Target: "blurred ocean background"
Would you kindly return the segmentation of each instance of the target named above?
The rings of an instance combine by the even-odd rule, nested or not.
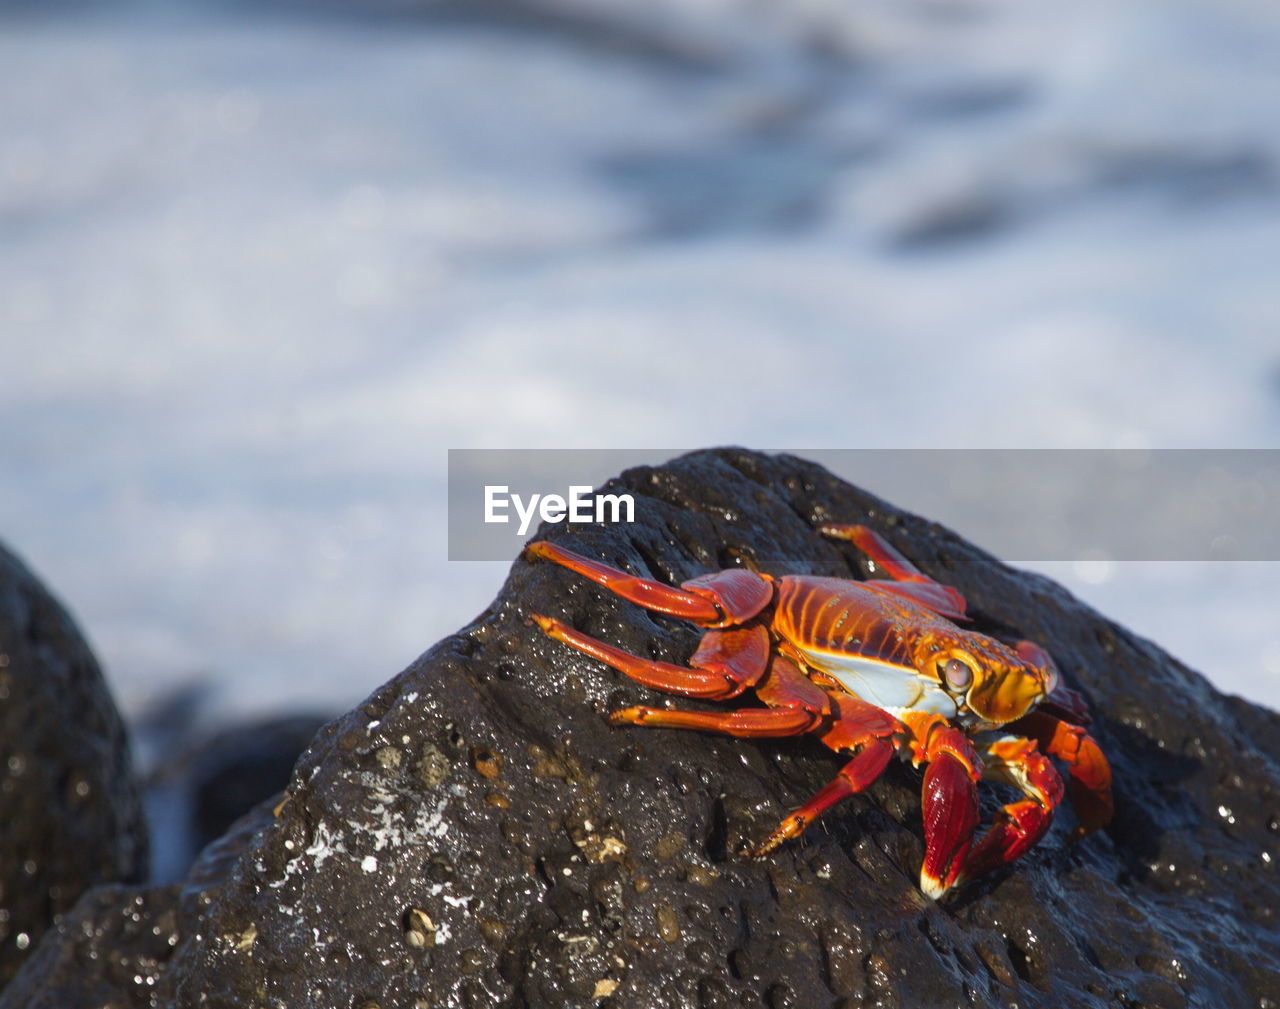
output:
[[[702,447],[728,443],[761,448],[1280,448],[1280,6],[1264,0],[1088,0],[1058,7],[983,0],[581,0],[0,3],[0,534],[75,611],[129,720],[143,726],[186,698],[187,718],[205,727],[275,713],[345,710],[482,609],[501,585],[506,565],[446,560],[447,448]],[[1050,558],[1039,566],[1106,614],[1153,639],[1230,692],[1280,708],[1280,564]]]

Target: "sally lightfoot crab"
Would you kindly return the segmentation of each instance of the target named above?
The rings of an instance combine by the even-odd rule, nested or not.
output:
[[[1061,685],[1049,654],[1029,641],[1011,645],[957,626],[966,616],[966,603],[959,591],[933,581],[877,534],[864,526],[825,525],[821,533],[854,542],[890,579],[863,582],[802,575],[780,577],[733,568],[685,581],[679,588],[623,572],[550,543],[537,541],[526,548],[527,557],[553,561],[644,607],[708,628],[687,667],[639,658],[538,613],[531,617],[545,633],[605,663],[643,685],[672,694],[714,701],[732,699],[750,689],[763,705],[719,713],[635,706],[610,713],[610,723],[709,730],[742,737],[779,737],[814,734],[827,746],[850,757],[835,778],[748,852],[759,858],[803,832],[822,812],[873,783],[894,755],[925,768],[922,793],[925,847],[919,887],[935,900],[959,884],[1018,859],[1044,836],[1065,791],[1049,756],[1061,759],[1070,771],[1066,789],[1077,813],[1079,837],[1107,824],[1112,812],[1109,764],[1085,729],[1087,714],[1081,697]],[[977,781],[983,777],[1013,785],[1026,797],[1003,807],[986,833],[974,844],[979,815]]]

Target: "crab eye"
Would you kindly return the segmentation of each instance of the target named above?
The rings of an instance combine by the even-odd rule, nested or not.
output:
[[[943,671],[948,686],[952,689],[957,691],[965,689],[971,684],[973,677],[972,669],[964,662],[953,658],[946,663]]]

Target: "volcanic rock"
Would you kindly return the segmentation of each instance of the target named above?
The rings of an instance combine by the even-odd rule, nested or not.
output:
[[[147,851],[142,811],[132,774],[125,731],[97,663],[71,617],[15,556],[0,547],[0,987],[11,978],[59,913],[69,910],[85,890],[98,883],[139,880],[145,874]]]
[[[528,619],[541,612],[642,656],[683,664],[699,640],[692,626],[652,614],[551,563],[517,560],[495,602],[468,627],[439,643],[350,714],[324,727],[300,762],[283,800],[203,860],[183,893],[169,959],[155,968],[154,985],[121,993],[121,1003],[179,1007],[707,1007],[929,1007],[972,1006],[1263,1009],[1279,993],[1280,717],[1214,691],[1199,674],[1089,609],[1044,577],[1011,570],[942,527],[903,512],[800,459],[719,449],[624,473],[606,489],[635,495],[635,525],[544,527],[537,536],[672,584],[727,566],[867,578],[872,572],[857,551],[813,532],[819,522],[863,522],[877,529],[922,569],[966,594],[977,630],[1040,642],[1093,709],[1092,731],[1115,769],[1116,815],[1109,828],[1072,843],[1068,810],[1029,856],[935,904],[916,885],[922,850],[918,772],[896,762],[874,786],[828,813],[801,838],[758,861],[738,854],[833,777],[842,760],[810,738],[750,741],[702,733],[607,725],[605,712],[668,700],[542,634]],[[82,969],[49,972],[72,1006],[94,980]],[[984,816],[1009,798],[984,783]]]

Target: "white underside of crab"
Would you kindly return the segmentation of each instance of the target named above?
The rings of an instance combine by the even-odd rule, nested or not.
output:
[[[953,697],[936,681],[923,676],[914,670],[868,657],[806,649],[804,655],[811,665],[838,681],[848,692],[896,716],[908,711],[934,713],[950,719],[957,715],[957,706]]]

